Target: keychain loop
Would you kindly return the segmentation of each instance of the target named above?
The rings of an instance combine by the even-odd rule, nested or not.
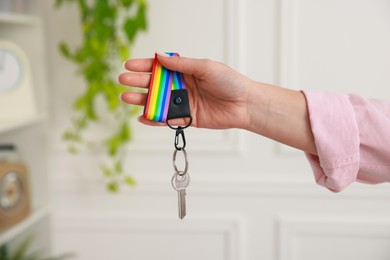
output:
[[[190,120],[188,124],[185,126],[180,126],[174,127],[169,124],[169,120],[166,121],[167,125],[172,129],[176,131],[175,136],[174,145],[176,149],[177,150],[181,150],[185,148],[186,146],[186,141],[184,133],[184,129],[185,129],[191,125],[192,121],[192,116],[189,116]],[[182,146],[179,146],[180,140],[180,136],[182,140]]]
[[[184,131],[181,126],[179,126],[176,131],[175,137],[175,141],[174,143],[176,150],[180,150],[184,149],[186,145],[186,141],[184,133]],[[180,138],[179,138],[181,135],[182,142],[182,146],[179,146]]]
[[[177,174],[182,175],[187,174],[188,168],[188,159],[187,154],[184,148],[183,148],[180,150],[175,150],[173,154],[173,165],[174,169]],[[178,151],[181,151],[183,153],[185,162],[184,170],[182,171],[179,170],[176,164],[176,160],[177,154]]]
[[[174,130],[178,130],[179,128],[183,130],[190,126],[192,124],[192,120],[193,120],[192,116],[189,116],[190,121],[189,122],[187,125],[183,126],[173,127],[173,126],[169,124],[169,120],[166,121],[166,123],[168,126],[170,128]]]

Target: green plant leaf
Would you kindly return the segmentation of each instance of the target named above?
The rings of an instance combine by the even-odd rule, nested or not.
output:
[[[73,108],[78,115],[78,119],[72,121],[72,128],[64,133],[62,138],[70,144],[68,150],[72,153],[78,150],[79,146],[83,145],[89,148],[88,144],[93,142],[83,140],[84,133],[90,130],[91,122],[100,120],[96,107],[98,98],[103,98],[108,111],[113,117],[115,121],[113,126],[115,130],[103,141],[107,154],[112,160],[111,167],[102,168],[103,175],[109,178],[117,178],[107,183],[107,189],[111,191],[118,191],[120,181],[127,182],[124,176],[122,165],[123,159],[118,159],[118,154],[132,138],[129,118],[135,115],[136,109],[132,106],[126,106],[118,100],[119,93],[127,90],[123,86],[118,87],[113,75],[117,73],[118,65],[129,58],[131,51],[131,47],[139,33],[147,29],[147,5],[145,0],[56,0],[55,7],[60,7],[67,3],[77,5],[80,16],[80,23],[81,43],[75,46],[71,46],[66,42],[60,42],[59,51],[63,57],[73,62],[77,66],[76,73],[84,79],[85,87],[83,94],[74,99]]]
[[[128,39],[130,43],[133,43],[136,36],[139,31],[147,30],[146,4],[140,4],[138,7],[137,12],[135,17],[128,17],[125,21],[123,29],[125,32]]]
[[[85,0],[75,0],[77,1],[81,16],[81,20],[84,21],[88,18],[88,14],[90,14],[90,11],[88,6]],[[72,2],[72,0],[67,0],[70,2]]]
[[[0,259],[3,260],[3,259],[6,260],[11,260],[9,259],[8,246],[5,244],[1,246],[0,249]]]
[[[115,171],[117,174],[121,174],[123,171],[122,163],[119,159],[115,164],[114,167]]]
[[[27,237],[18,245],[17,245],[16,249],[11,253],[8,252],[8,246],[3,244],[0,248],[0,260],[56,260],[67,259],[74,256],[74,254],[69,253],[63,254],[59,256],[47,257],[43,257],[44,253],[44,251],[43,250],[39,250],[29,253],[27,253],[30,249],[31,244],[35,236],[31,235]]]
[[[108,183],[107,184],[107,190],[113,193],[117,193],[119,190],[119,185],[116,181],[112,181]]]
[[[124,142],[128,142],[131,138],[130,130],[129,125],[127,121],[126,121],[124,122],[123,123],[121,129],[121,138],[123,141]]]
[[[125,31],[127,38],[131,44],[134,40],[138,29],[135,25],[136,24],[136,20],[132,18],[127,18],[123,26],[123,30]]]
[[[132,186],[134,187],[136,184],[136,183],[135,179],[130,176],[125,176],[124,179],[124,181],[127,185]]]
[[[113,171],[106,165],[101,165],[100,167],[105,177],[112,177],[113,175]]]
[[[147,29],[147,25],[146,8],[146,4],[141,4],[138,9],[137,15],[136,17],[137,25],[139,29],[145,30]]]
[[[55,5],[55,7],[59,8],[60,7],[61,7],[64,2],[73,2],[76,0],[56,0]]]
[[[77,154],[78,153],[78,149],[73,145],[69,145],[67,149],[67,151],[71,154]]]
[[[73,57],[71,53],[67,44],[63,42],[62,41],[59,45],[59,49],[61,54],[65,57],[69,59],[73,59]]]
[[[119,54],[122,60],[124,61],[128,59],[129,57],[129,52],[130,54],[128,47],[129,46],[121,45],[120,43],[119,48]]]
[[[123,7],[128,8],[134,3],[134,0],[120,0],[121,3]]]
[[[32,242],[34,237],[32,236],[27,236],[22,242],[16,249],[13,253],[10,258],[14,260],[22,260],[26,257],[28,248],[29,248]]]
[[[79,117],[81,118],[77,118],[73,120],[73,123],[77,130],[78,129],[84,129],[88,126],[88,122],[85,117]]]
[[[118,97],[120,92],[119,93],[119,89],[117,88],[115,83],[110,78],[104,85],[104,94],[109,111],[110,110],[114,112],[120,103],[120,101]]]
[[[81,136],[77,133],[69,130],[63,133],[63,140],[77,142],[81,142],[82,140]]]

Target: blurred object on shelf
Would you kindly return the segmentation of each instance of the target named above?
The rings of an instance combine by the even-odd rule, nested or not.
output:
[[[33,0],[0,0],[0,12],[7,13],[29,14],[31,13],[31,9],[33,4]]]
[[[24,50],[17,44],[12,41],[4,40],[0,40],[0,121],[3,122],[14,121],[14,120],[27,118],[37,114],[37,109],[30,64],[29,59]]]
[[[26,167],[23,163],[14,145],[10,144],[0,144],[0,229],[7,228],[25,219],[30,214],[30,200],[28,174]]]
[[[0,0],[0,12],[11,12],[12,10],[12,0]]]

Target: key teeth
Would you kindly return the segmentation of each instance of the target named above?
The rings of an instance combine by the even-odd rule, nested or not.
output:
[[[186,214],[186,212],[181,212],[183,213],[179,213],[179,217],[181,220],[185,218]]]

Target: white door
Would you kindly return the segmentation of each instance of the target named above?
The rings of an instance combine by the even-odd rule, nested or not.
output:
[[[216,131],[190,128],[186,133],[191,179],[187,194],[187,216],[183,221],[177,218],[177,195],[171,186],[173,142],[174,132],[169,129],[147,127],[134,122],[135,140],[129,147],[126,167],[135,177],[138,183],[135,189],[125,189],[118,195],[111,195],[104,190],[94,155],[86,152],[77,157],[68,155],[58,137],[66,126],[66,119],[70,114],[68,102],[78,90],[69,90],[69,86],[82,83],[80,79],[75,79],[72,66],[58,55],[57,44],[59,40],[77,38],[77,17],[71,8],[59,12],[47,11],[53,91],[53,124],[51,170],[53,175],[54,233],[54,247],[57,252],[75,252],[81,260],[132,259],[142,260],[167,259],[253,260],[258,259],[303,260],[390,259],[390,188],[388,184],[372,186],[355,183],[340,193],[336,194],[316,185],[309,166],[302,152],[275,143],[260,136],[240,130]],[[155,51],[176,51],[185,56],[215,59],[226,63],[253,79],[297,89],[315,89],[362,94],[366,96],[390,99],[390,1],[386,0],[243,0],[195,0],[149,0],[149,33],[140,37],[134,50],[134,57],[152,57]]]

